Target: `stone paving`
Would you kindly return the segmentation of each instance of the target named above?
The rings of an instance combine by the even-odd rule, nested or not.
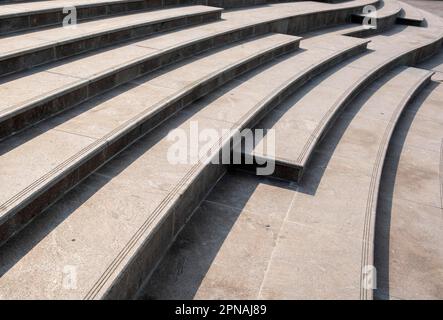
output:
[[[443,21],[437,1],[423,1],[422,6],[433,12],[417,9],[413,1],[378,0],[277,2],[273,0],[195,1],[170,7],[153,0],[77,1],[80,27],[66,31],[62,26],[64,1],[43,1],[0,5],[0,185],[0,299],[443,299],[442,203],[443,105]],[[243,129],[263,130],[268,134],[251,149],[229,150]],[[365,5],[378,6],[377,28],[366,28],[362,11]],[[277,165],[271,175],[261,176],[259,159]],[[224,163],[226,155],[255,160],[250,164]],[[275,152],[268,148],[270,133],[275,133]]]

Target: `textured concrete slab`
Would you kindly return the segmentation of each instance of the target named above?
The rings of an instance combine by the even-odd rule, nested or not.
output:
[[[433,82],[414,102],[401,120],[400,125],[393,136],[384,168],[380,192],[381,196],[377,214],[375,252],[375,263],[378,272],[379,284],[375,294],[378,299],[443,299],[443,253],[441,243],[443,239],[440,231],[442,227],[443,202],[441,197],[442,183],[441,176],[442,160],[441,156],[443,137],[442,119],[436,116],[441,112],[436,112],[435,98],[443,94],[442,86]],[[424,144],[426,139],[417,138],[422,131],[431,132],[436,144]]]
[[[288,183],[256,178],[242,174],[227,174],[217,185],[199,208],[167,254],[147,285],[141,291],[139,298],[144,299],[253,299],[257,298],[275,243],[276,237],[292,200],[294,190]]]
[[[207,23],[220,19],[222,9],[205,6],[188,6],[181,8],[170,8],[126,16],[122,16],[98,21],[94,21],[78,24],[76,28],[69,28],[63,27],[46,29],[30,33],[22,33],[2,38],[0,42],[0,75],[8,75],[80,54],[100,49],[139,38],[145,38],[152,35],[181,28]]]
[[[314,54],[309,64],[295,76],[289,74],[264,90],[253,92],[257,99],[252,99],[242,94],[250,85],[248,80],[257,77],[268,84],[266,74],[274,76],[289,67],[297,65],[299,54],[294,54],[284,58],[280,58],[276,63],[239,78],[237,85],[221,97],[216,93],[206,98],[206,104],[197,104],[180,113],[151,134],[130,152],[140,156],[134,161],[117,166],[123,169],[108,170],[104,168],[98,172],[98,176],[110,176],[114,186],[121,183],[122,187],[129,183],[144,183],[168,192],[159,205],[151,210],[141,210],[139,215],[151,223],[141,236],[136,232],[137,246],[130,241],[120,247],[124,254],[110,252],[109,260],[103,259],[93,281],[93,276],[88,276],[89,282],[82,282],[82,286],[73,292],[64,290],[60,282],[55,281],[53,277],[59,278],[60,273],[48,274],[45,280],[40,278],[39,280],[57,284],[52,297],[84,297],[88,299],[99,298],[107,296],[123,298],[132,296],[143,280],[155,266],[161,254],[172,241],[172,237],[182,226],[192,211],[189,207],[194,208],[216,180],[221,171],[210,172],[214,167],[206,165],[202,160],[196,164],[186,165],[178,168],[167,159],[168,148],[175,142],[167,139],[167,133],[174,128],[181,128],[189,134],[191,122],[197,120],[200,128],[211,128],[220,132],[224,129],[241,129],[251,119],[268,106],[254,101],[269,101],[269,97],[277,97],[283,84],[305,82],[308,73],[317,73],[325,68],[324,59],[318,59]],[[249,111],[230,122],[203,114],[206,105],[210,107],[212,101],[226,101],[218,108],[230,108],[230,98],[238,95],[245,98],[240,102],[244,109]],[[15,274],[23,267],[16,265],[6,268],[5,273],[1,279],[9,287],[4,291],[11,297],[13,290],[10,286],[17,282]],[[100,193],[98,200],[111,196],[116,202],[123,203],[131,200],[122,193],[123,198],[117,198],[115,194],[118,187],[114,187],[111,194],[103,188],[95,191],[94,196],[88,196],[89,207],[93,207],[95,194]],[[134,259],[134,255],[141,246],[145,240],[149,245],[149,252],[153,251],[152,256],[136,255],[137,259],[148,260],[147,267],[140,270],[140,262],[129,264],[129,259]],[[32,258],[35,265],[44,265],[46,250],[52,251],[52,243],[42,244],[38,250],[35,246],[32,251],[41,252]],[[23,298],[41,297],[46,285],[36,285],[34,290],[27,292],[20,291],[16,294],[24,294]],[[77,210],[73,210],[68,217],[62,219],[61,224],[69,226],[74,233],[74,229],[82,227],[81,223],[75,224],[70,221]],[[328,61],[339,58],[353,48],[345,47],[331,54]],[[19,234],[17,238],[9,241],[6,245],[13,251],[16,242],[27,241],[21,239]],[[63,269],[64,259],[50,260],[57,268]],[[131,189],[130,197],[145,197],[143,193],[138,194],[135,187]],[[49,215],[54,216],[65,215],[55,209],[42,217]],[[110,274],[106,271],[110,265],[114,266],[114,260],[123,261],[117,263]],[[100,234],[96,241],[107,242],[106,235]],[[164,178],[156,170],[163,172],[171,172],[171,176]],[[147,166],[138,164],[139,157],[146,159]],[[135,176],[143,177],[146,173],[152,178],[142,179],[131,179]],[[78,239],[75,243],[93,243]],[[29,277],[23,282],[30,283],[34,281]],[[160,237],[161,241],[156,243],[152,238]],[[174,232],[167,228],[172,222]],[[69,250],[64,253],[70,255],[75,254]],[[122,229],[121,232],[134,233],[131,231]],[[118,281],[129,276],[130,280]],[[218,150],[222,146],[216,145],[214,150]],[[120,237],[114,231],[112,237]],[[128,239],[129,234],[121,239]],[[88,272],[83,269],[78,272]],[[91,214],[89,210],[84,214]],[[84,259],[83,265],[87,265]]]
[[[270,155],[264,144],[264,140],[259,140],[252,151],[248,152],[249,156],[265,159],[270,158],[275,159],[278,168],[275,172],[276,177],[299,180],[317,144],[325,134],[335,117],[344,107],[351,100],[367,87],[374,79],[406,60],[414,59],[417,55],[416,50],[426,52],[427,48],[433,41],[423,34],[417,34],[418,27],[397,27],[394,32],[368,38],[371,42],[368,45],[370,52],[334,68],[309,84],[288,100],[283,103],[275,112],[264,119],[256,127],[268,130],[275,130],[276,140],[275,148]],[[373,108],[372,117],[376,117],[380,114],[385,104],[397,99],[398,89],[388,85],[380,90],[390,91],[388,95],[384,95],[384,101],[378,106]],[[321,42],[322,37],[340,41],[354,39],[335,34],[329,35],[310,37],[302,42],[301,47],[315,45]],[[287,140],[290,136],[295,137],[296,140]],[[367,98],[372,94],[368,92]],[[326,46],[329,41],[325,40]]]
[[[146,25],[145,18],[166,10],[135,13],[146,0],[120,0],[114,3],[98,1],[79,6],[79,19],[97,19],[79,24],[88,28],[62,35],[61,28],[36,29],[60,22],[59,1],[34,3],[24,10],[22,4],[0,6],[0,33],[32,26],[32,32],[0,38],[0,49],[11,50],[8,60],[0,58],[0,73],[7,74],[35,66],[41,67],[2,78],[0,86],[2,117],[13,114],[7,121],[0,120],[0,199],[0,241],[8,239],[0,248],[0,299],[130,299],[192,298],[197,299],[371,299],[374,292],[366,287],[365,267],[376,264],[378,287],[376,299],[442,298],[441,213],[443,209],[441,167],[443,92],[436,81],[424,88],[432,72],[411,67],[441,50],[443,20],[425,11],[417,11],[398,1],[355,0],[336,3],[301,1],[227,10],[219,22],[220,10],[197,6],[210,12]],[[263,127],[278,127],[277,152],[282,155],[308,154],[303,179],[299,170],[292,176],[298,183],[246,174],[238,167],[210,163],[233,137],[233,130],[254,127],[261,118]],[[381,11],[396,7],[380,19],[385,28],[372,37],[359,26],[348,22],[349,14],[361,12],[362,5],[384,3]],[[437,72],[433,79],[439,79],[440,55],[422,65]],[[171,157],[172,146],[186,152],[177,164]],[[138,37],[144,39],[106,49],[102,47]],[[197,137],[196,132],[208,129],[222,135]],[[235,6],[253,5],[263,0],[241,0]],[[182,12],[194,7],[180,5],[170,9]],[[300,142],[314,141],[308,153]],[[309,31],[306,40],[291,36]],[[115,19],[102,17],[134,11]],[[414,24],[422,16],[426,21],[419,27]],[[152,36],[153,32],[182,28]],[[233,2],[211,1],[232,7]],[[412,104],[407,104],[418,92],[422,92]],[[161,1],[153,0],[149,5],[161,5]]]
[[[68,32],[63,28],[38,31],[28,34],[19,35],[5,38],[0,41],[0,55],[2,59],[2,73],[7,75],[30,67],[31,64],[38,65],[83,52],[100,48],[104,46],[139,37],[151,35],[154,31],[149,28],[138,30],[132,23],[133,15],[107,19],[103,21],[94,21],[81,24],[78,28]],[[291,34],[309,31],[304,29],[317,28],[315,20],[310,19],[314,15],[319,16],[330,24],[345,23],[345,12],[352,12],[365,5],[377,2],[377,0],[355,0],[351,2],[337,4],[317,3],[287,3],[249,8],[246,16],[242,10],[235,10],[224,14],[221,22],[204,25],[197,33],[209,36],[219,35],[218,41],[222,40],[227,41],[226,34],[237,30],[236,40],[251,34],[259,35],[269,31],[287,33]],[[193,6],[160,10],[166,15],[173,16],[186,16],[186,11],[194,12],[198,10],[207,11],[207,15],[203,15],[202,19],[194,19],[184,20],[175,24],[163,23],[161,30],[165,30],[187,25],[207,22],[217,20],[221,12],[216,8],[201,6]],[[195,30],[183,30],[177,37],[170,37],[162,42],[176,45],[184,40],[180,37],[189,32],[188,38]],[[145,16],[143,23],[149,23],[148,15],[155,20],[161,21],[160,11],[139,13]],[[119,30],[123,27],[123,31],[119,31],[110,39],[111,30]],[[309,25],[307,21],[314,21],[314,26]],[[21,59],[15,59],[17,54]],[[260,24],[260,28],[253,27]],[[17,47],[22,43],[24,47]],[[37,44],[37,38],[41,43]],[[150,46],[151,42],[145,45]]]
[[[31,30],[29,29],[39,28],[57,25],[61,25],[64,19],[71,10],[67,12],[63,12],[65,8],[70,8],[75,7],[78,21],[104,18],[110,16],[128,13],[132,13],[143,10],[159,8],[163,5],[162,0],[122,0],[100,1],[87,1],[78,0],[74,1],[43,1],[20,3],[3,4],[0,9],[0,33],[10,33]]]
[[[285,35],[275,35],[272,42],[267,37],[262,46],[256,44],[249,48],[246,42],[243,46],[228,48],[214,54],[219,63],[210,67],[200,66],[198,56],[189,62],[198,73],[198,78],[190,85],[185,84],[179,89],[164,88],[149,84],[149,78],[142,86],[135,84],[122,88],[83,105],[44,124],[4,142],[3,149],[14,149],[14,152],[5,152],[1,157],[1,161],[14,161],[15,152],[21,152],[22,145],[17,146],[16,140],[27,139],[30,147],[23,153],[32,153],[33,148],[40,148],[37,141],[44,141],[44,137],[54,135],[54,132],[62,132],[81,139],[85,137],[90,138],[90,143],[72,151],[71,155],[63,154],[64,159],[45,160],[50,167],[45,167],[47,171],[39,177],[23,175],[16,178],[22,183],[18,189],[10,189],[11,193],[6,194],[1,207],[2,233],[3,240],[16,231],[50,203],[89,174],[145,133],[173,114],[193,101],[208,93],[232,78],[286,52],[296,50],[298,38]],[[225,62],[222,56],[227,56],[239,50],[239,54],[234,54],[239,60],[229,65],[229,59]],[[27,218],[20,218],[20,223],[12,222],[25,215],[26,207],[31,208],[32,216]],[[19,166],[29,166],[29,162],[13,166],[19,175]],[[173,79],[178,76],[171,70],[167,75]],[[260,42],[261,38],[248,41],[247,43]],[[25,138],[37,135],[40,140]],[[38,203],[45,204],[39,208]],[[126,105],[131,102],[130,108]]]

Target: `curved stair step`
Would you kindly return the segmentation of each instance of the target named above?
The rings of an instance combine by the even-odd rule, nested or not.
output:
[[[402,12],[398,18],[397,16],[397,23],[400,24],[415,26],[422,26],[425,20],[423,15],[419,9],[408,4],[404,2],[399,1],[400,4],[402,8]]]
[[[63,12],[64,8],[76,7],[78,21],[94,19],[136,11],[157,8],[161,7],[163,2],[160,0],[95,0],[91,1],[87,0],[71,0],[69,1],[40,1],[21,3],[11,3],[0,6],[0,35],[15,32],[62,24],[63,20],[67,14]]]
[[[76,29],[57,28],[18,35],[0,39],[0,75],[7,75],[76,55],[133,39],[147,36],[158,31],[149,27],[150,20],[161,20],[159,13],[163,12],[166,16],[174,12],[174,17],[184,15],[188,11],[208,11],[201,14],[201,18],[178,19],[176,23],[160,23],[160,30],[166,30],[190,24],[195,24],[213,21],[220,19],[221,9],[203,6],[193,6],[159,10],[103,20],[89,22],[78,25]],[[186,43],[190,46],[186,49],[192,51],[202,47],[206,48],[239,40],[244,40],[248,37],[261,35],[270,32],[295,34],[330,25],[346,22],[346,17],[353,12],[360,10],[365,5],[377,2],[377,0],[355,0],[347,3],[333,5],[321,3],[284,3],[232,11],[224,13],[222,21],[212,23],[147,40],[142,46],[153,48],[157,43],[182,44]],[[135,27],[138,23],[147,25],[139,30]],[[142,17],[141,22],[134,20],[136,16]],[[116,26],[110,26],[110,19],[115,22]],[[189,44],[194,39],[194,48]]]
[[[77,108],[70,113],[64,114],[1,143],[0,161],[6,170],[1,177],[2,183],[9,191],[3,190],[0,208],[1,215],[0,219],[1,241],[5,241],[54,200],[139,137],[178,110],[239,75],[279,56],[298,48],[299,37],[276,34],[260,38],[205,56],[195,58],[181,66],[172,68],[161,73],[122,87]],[[33,158],[33,166],[38,166],[39,170],[30,170],[26,159]],[[5,177],[10,175],[18,178],[12,186]],[[141,101],[134,101],[134,96],[149,100],[145,102]],[[122,109],[123,101],[129,101],[130,105]],[[61,150],[53,150],[57,144]],[[41,153],[34,152],[42,149]],[[57,151],[56,155],[51,150]]]
[[[152,132],[90,177],[69,195],[31,223],[28,228],[39,230],[32,233],[22,232],[5,244],[0,252],[1,262],[0,295],[30,297],[73,297],[90,299],[131,297],[150,273],[198,203],[224,170],[224,165],[212,165],[208,160],[216,158],[232,137],[236,129],[241,129],[255,122],[281,99],[295,90],[315,75],[348,57],[366,49],[367,41],[349,38],[347,42],[330,49],[316,45],[308,49],[284,58],[242,77],[183,111]],[[193,122],[197,120],[200,129],[206,128],[215,130],[232,129],[213,144],[201,143],[202,150],[201,157],[197,162],[171,163],[167,158],[169,149],[175,143],[167,135],[172,129],[181,128],[187,135]],[[69,260],[79,255],[70,253],[71,249],[82,253],[82,263],[77,271],[81,280],[76,290],[65,290],[60,282],[54,287],[53,276],[59,279],[59,272],[42,272],[45,268],[41,262],[51,260],[51,268],[56,271],[63,265],[78,265],[75,261]],[[44,235],[48,232],[57,237],[72,236],[76,239],[74,247],[63,249],[63,255],[53,256],[52,242]],[[31,261],[27,259],[33,260],[35,278],[30,279],[22,274],[18,277],[17,271]],[[27,247],[26,242],[34,248],[16,264],[11,266],[11,257],[25,253],[16,251]],[[132,102],[144,100],[145,94],[136,93],[132,90],[120,95],[120,99],[127,100],[132,91]],[[93,121],[90,117],[80,116],[71,129],[79,133],[84,128],[83,121]],[[25,292],[13,288],[20,283],[26,283],[35,289]],[[117,215],[113,214],[119,205],[129,202]],[[234,101],[243,107],[231,109]],[[101,232],[90,232],[97,227],[99,222]],[[60,221],[57,225],[47,219]],[[31,285],[34,280],[40,283]],[[102,245],[108,248],[103,250]]]
[[[93,97],[168,65],[205,51],[212,47],[219,47],[222,43],[215,44],[212,37],[192,39],[183,43],[177,42],[170,44],[161,37],[148,42],[143,41],[75,59],[61,64],[51,65],[45,68],[7,78],[0,85],[0,93],[5,97],[0,108],[0,140],[8,136],[51,116],[85,102]],[[23,87],[29,86],[27,91],[23,92]],[[43,82],[46,86],[40,86]]]
[[[131,40],[178,28],[219,20],[223,9],[205,6],[187,6],[189,7],[171,8],[96,21],[89,22],[77,25],[76,28],[66,28],[62,27],[16,35],[0,39],[0,75],[4,76],[76,55]]]
[[[396,66],[406,64],[415,64],[432,52],[439,52],[443,39],[443,33],[436,35],[434,39],[429,39],[429,32],[421,34],[414,29],[406,29],[399,33],[394,31],[392,36],[381,35],[370,38],[369,48],[374,51],[353,61],[336,67],[306,87],[265,118],[255,127],[267,130],[274,130],[276,137],[275,150],[267,150],[263,141],[257,140],[254,146],[247,150],[243,150],[242,158],[248,160],[237,167],[250,171],[256,171],[257,166],[271,162],[275,163],[274,177],[299,181],[316,147],[327,131],[333,124],[337,116],[347,105],[354,98],[376,79]],[[403,40],[408,37],[408,41]]]
[[[414,101],[399,121],[388,150],[382,174],[375,230],[375,265],[377,269],[377,289],[374,294],[379,299],[443,299],[441,265],[443,259],[443,249],[441,245],[443,238],[442,230],[443,226],[443,178],[442,174],[443,164],[443,114],[442,110],[443,92],[443,85],[433,81]],[[413,266],[405,273],[404,266]]]
[[[350,106],[348,113],[341,116],[334,127],[319,147],[314,159],[301,183],[280,233],[266,277],[262,285],[261,298],[312,299],[372,299],[373,262],[374,224],[381,173],[391,135],[401,114],[410,101],[430,79],[432,72],[414,68],[399,67],[398,69],[378,80]],[[312,286],[312,280],[321,281],[321,285]]]

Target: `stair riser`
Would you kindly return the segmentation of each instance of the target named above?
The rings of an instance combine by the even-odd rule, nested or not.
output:
[[[10,56],[4,57],[0,62],[0,75],[3,76],[19,72],[34,67],[53,62],[80,54],[143,37],[166,31],[170,31],[176,29],[215,21],[220,19],[221,15],[221,11],[214,12],[189,16],[176,19],[172,19],[159,22],[151,23],[132,28],[128,28],[103,34],[88,37],[65,43],[59,43],[48,47],[35,49],[25,53],[20,53]]]
[[[63,14],[63,10],[55,9],[55,10],[40,12],[34,12],[29,14],[17,15],[12,15],[0,18],[0,34],[5,34],[24,31],[44,27],[60,25],[67,14]],[[107,4],[97,4],[93,6],[77,6],[77,20],[80,21],[95,19],[100,18],[143,10],[159,8],[162,7],[162,0],[139,0],[137,1],[129,1],[125,3]]]
[[[269,176],[276,179],[292,181],[299,182],[301,178],[302,174],[302,168],[295,166],[291,166],[277,160],[275,162],[275,167],[273,173]],[[233,166],[232,169],[249,173],[255,175],[257,171],[257,168],[265,167],[267,165],[259,165],[255,156],[252,160],[254,162],[250,164],[245,164],[245,154],[241,154],[241,160],[242,164]],[[263,164],[263,161],[259,162]]]
[[[423,21],[421,20],[417,20],[400,17],[397,17],[396,22],[398,24],[403,25],[407,25],[411,26],[420,27],[423,25]]]
[[[104,141],[99,141],[89,152],[87,156],[82,156],[82,160],[75,160],[71,166],[41,188],[42,191],[33,195],[19,206],[12,208],[2,220],[0,227],[0,243],[4,242],[15,233],[21,229],[37,215],[48,207],[69,190],[116,155],[178,111],[222,85],[244,73],[253,69],[262,64],[270,61],[281,55],[292,52],[297,49],[299,44],[298,40],[280,46],[262,53],[248,60],[229,68],[205,81],[165,104],[157,111],[146,116],[123,131]]]

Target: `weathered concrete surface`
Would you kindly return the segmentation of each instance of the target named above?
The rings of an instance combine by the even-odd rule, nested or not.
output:
[[[321,101],[314,104],[314,91],[325,103],[335,90],[342,93],[351,82],[369,77],[374,68],[405,48],[408,57],[398,59],[399,64],[414,64],[439,50],[441,43],[442,20],[421,10],[427,22],[421,28],[398,26],[372,38],[371,52],[352,61],[356,76],[347,67],[333,69],[341,62],[363,52],[368,40],[340,36],[363,28],[352,24],[321,30],[302,43],[300,50],[261,67],[255,67],[287,51],[296,50],[297,37],[277,35],[257,39],[254,45],[232,45],[236,41],[270,32],[297,33],[348,22],[348,15],[364,4],[376,4],[376,0],[356,0],[331,4],[304,1],[228,11],[215,23],[199,20],[203,25],[163,34],[132,43],[114,57],[112,50],[103,50],[88,61],[84,56],[48,67],[51,71],[4,78],[1,86],[7,105],[0,105],[4,109],[62,91],[78,79],[85,80],[106,70],[116,70],[115,85],[132,81],[49,121],[44,121],[12,138],[0,142],[1,194],[7,196],[1,211],[19,198],[17,209],[24,213],[10,225],[31,223],[0,248],[0,298],[109,298],[122,299],[133,298],[151,274],[178,234],[178,241],[141,293],[141,298],[343,298],[371,298],[373,293],[362,286],[362,267],[372,264],[373,227],[380,175],[385,153],[394,124],[407,101],[431,75],[428,71],[410,68],[396,70],[359,95],[312,152],[314,156],[301,185],[238,173],[227,175],[206,198],[207,193],[225,172],[226,165],[212,165],[207,162],[233,136],[231,131],[215,142],[198,141],[201,158],[196,162],[174,163],[167,157],[174,143],[168,136],[173,129],[181,129],[188,140],[192,135],[191,125],[198,121],[199,129],[240,129],[252,126],[289,96],[299,91],[300,101],[308,97],[304,113],[288,126],[306,124],[307,115],[325,114]],[[414,115],[407,137],[409,146],[400,152],[395,181],[387,174],[385,179],[395,187],[391,197],[384,197],[396,205],[379,205],[386,218],[380,220],[384,234],[378,240],[379,298],[441,297],[440,235],[441,197],[436,191],[441,184],[436,168],[442,164],[437,149],[441,147],[440,94],[426,101],[427,117],[411,109],[410,115]],[[0,49],[17,51],[22,68],[44,63],[45,54],[33,56],[29,51],[66,42],[80,45],[63,53],[80,53],[88,29],[63,39],[60,27],[0,38]],[[133,80],[139,73],[129,67],[135,60],[169,48],[182,48],[170,55],[181,59],[205,50],[209,52],[141,79]],[[310,123],[278,140],[284,151],[310,127]],[[330,69],[328,90],[322,90],[321,77],[310,82],[312,89],[298,90],[314,77]],[[92,21],[92,34],[109,31],[103,20]],[[276,54],[256,54],[281,42],[268,39],[289,41],[288,47],[269,49]],[[214,50],[226,44],[231,45],[225,52]],[[186,225],[195,208],[199,208],[190,224]],[[421,199],[404,201],[412,193]],[[280,105],[279,115],[286,113],[285,105]],[[204,96],[185,110],[181,108]],[[440,64],[434,61],[432,69],[439,69]],[[123,72],[117,64],[130,68]],[[238,76],[254,67],[254,72]],[[38,82],[51,84],[45,89]],[[390,157],[386,166],[396,162]],[[32,196],[20,202],[30,191]],[[222,84],[214,94],[208,94]]]
[[[202,160],[195,164],[189,161],[181,166],[167,160],[168,150],[175,143],[166,136],[173,128],[180,128],[190,136],[191,123],[198,121],[199,129],[211,128],[221,133],[223,129],[241,129],[272,104],[273,99],[279,99],[288,85],[294,90],[316,74],[341,61],[357,48],[356,54],[366,47],[366,40],[356,39],[330,49],[316,45],[309,49],[281,58],[242,77],[199,102],[180,112],[163,126],[152,132],[142,141],[100,170],[28,227],[39,231],[31,234],[24,231],[10,241],[0,250],[1,262],[0,295],[12,298],[81,298],[94,299],[106,297],[127,298],[132,296],[143,280],[147,276],[188,217],[222,170],[222,166],[209,166]],[[122,116],[132,112],[124,102],[129,100],[136,110],[150,110],[146,103],[153,91],[148,91],[144,83],[101,103],[83,106],[84,110],[75,110],[64,116],[59,132],[94,137],[123,121]],[[78,274],[78,286],[71,290],[65,287],[60,274],[66,265],[74,265]],[[159,81],[156,86],[152,85],[152,90],[161,85],[161,77],[154,77],[152,81]],[[180,83],[182,77],[177,74],[178,86],[186,86],[186,82]],[[165,73],[165,77],[171,77],[178,68]],[[204,65],[208,68],[213,64],[209,57]],[[37,142],[50,130],[30,141]],[[209,148],[207,141],[199,141],[202,147]],[[243,106],[233,110],[233,103]],[[100,225],[101,232],[91,232]],[[89,244],[97,242],[102,243],[96,247]],[[21,271],[33,269],[28,274]],[[171,87],[175,81],[167,81]],[[54,163],[47,160],[48,167]],[[17,147],[13,152],[24,149]],[[215,152],[221,146],[215,145]],[[129,201],[129,207],[124,209]]]
[[[324,136],[339,112],[355,97],[376,79],[396,66],[405,62],[416,63],[415,57],[421,55],[414,52],[414,50],[426,52],[427,48],[433,41],[429,39],[429,33],[418,32],[416,27],[402,27],[398,26],[380,36],[369,37],[371,41],[368,46],[370,52],[333,68],[323,75],[319,77],[301,90],[289,100],[284,102],[269,115],[262,120],[256,127],[267,130],[274,130],[276,137],[276,143],[270,156],[264,145],[264,140],[258,141],[253,150],[247,151],[248,155],[261,159],[272,159],[276,161],[277,169],[273,175],[281,178],[299,180],[320,139]],[[309,38],[301,42],[303,43],[336,42],[337,35],[318,36],[313,39]],[[285,137],[295,137],[290,140]],[[438,35],[435,39],[440,39]]]
[[[198,56],[180,66],[174,66],[163,74],[154,74],[143,81],[129,84],[115,91],[84,104],[68,113],[61,115],[5,141],[1,147],[1,166],[7,168],[1,178],[5,187],[11,175],[17,178],[2,191],[0,211],[0,239],[3,241],[26,225],[26,223],[65,192],[148,131],[182,108],[237,76],[277,57],[284,53],[293,52],[298,46],[299,37],[276,34],[245,42],[208,55]],[[67,139],[74,140],[66,148],[54,149],[55,145],[64,145]],[[82,143],[75,143],[77,138]],[[32,159],[32,166],[27,162]],[[183,81],[184,73],[187,79]]]
[[[443,85],[434,82],[419,95],[403,117],[392,139],[381,182],[380,199],[376,222],[375,263],[378,274],[378,289],[375,294],[378,299],[443,299],[443,232],[443,200],[442,196],[443,184],[442,176],[443,160]]]
[[[307,175],[296,189],[276,189],[264,187],[260,179],[254,180],[235,175],[219,182],[197,214],[185,228],[184,235],[170,251],[141,295],[146,298],[219,298],[310,299],[348,299],[371,298],[361,282],[362,267],[372,263],[371,222],[374,216],[377,193],[377,180],[380,176],[384,150],[388,148],[389,136],[405,103],[404,99],[412,94],[431,74],[427,71],[416,69],[399,70],[370,88],[368,93],[355,102],[321,144]],[[220,228],[206,221],[222,219],[224,213],[229,217],[229,223]],[[254,213],[261,208],[269,213],[266,220],[259,220]],[[269,208],[260,204],[268,199],[282,198]],[[204,231],[200,229],[205,221],[209,227]],[[196,254],[200,255],[198,259],[186,259]],[[255,248],[260,237],[261,250]],[[247,232],[248,228],[254,228],[257,233]],[[245,241],[238,241],[241,235]],[[263,189],[269,189],[266,195]],[[241,262],[247,265],[237,266]]]

